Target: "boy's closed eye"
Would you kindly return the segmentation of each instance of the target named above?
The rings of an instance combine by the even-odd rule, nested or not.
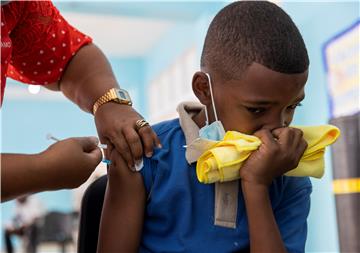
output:
[[[269,108],[267,107],[253,107],[245,106],[245,107],[249,113],[250,112],[252,115],[259,116],[266,112]],[[302,106],[302,104],[303,103],[299,102],[297,103],[296,103],[287,107],[287,110],[295,110],[297,106]]]
[[[297,103],[289,106],[288,105],[287,109],[294,110],[296,109],[296,107],[302,106],[302,103],[300,102]]]

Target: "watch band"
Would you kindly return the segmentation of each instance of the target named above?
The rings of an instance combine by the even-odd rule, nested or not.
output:
[[[93,107],[93,114],[94,116],[96,112],[100,106],[108,102],[109,102],[113,101],[121,104],[132,105],[130,98],[129,99],[119,98],[118,93],[117,95],[117,90],[116,88],[112,88],[109,90],[103,95],[99,98],[97,100],[94,104]]]

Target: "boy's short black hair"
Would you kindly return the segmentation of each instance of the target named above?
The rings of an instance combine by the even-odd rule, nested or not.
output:
[[[201,57],[201,66],[217,73],[227,80],[239,78],[241,74],[251,63],[256,62],[278,72],[289,74],[302,73],[308,69],[309,63],[308,55],[304,42],[300,33],[296,26],[289,16],[279,7],[275,4],[264,1],[242,1],[235,2],[225,7],[215,16],[208,29]]]

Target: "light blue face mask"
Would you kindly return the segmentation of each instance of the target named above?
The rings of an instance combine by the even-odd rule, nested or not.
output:
[[[206,125],[199,130],[199,137],[203,139],[205,139],[217,141],[222,140],[225,134],[225,132],[224,128],[222,124],[218,119],[215,105],[214,100],[212,89],[212,85],[210,75],[207,73],[205,73],[208,78],[211,98],[213,110],[214,111],[215,121],[210,124],[209,123],[209,119],[207,109],[205,106],[206,121]]]

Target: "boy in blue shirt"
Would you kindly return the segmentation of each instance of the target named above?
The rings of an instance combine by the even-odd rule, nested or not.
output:
[[[300,130],[288,127],[292,120],[295,109],[304,97],[304,87],[307,80],[309,62],[306,48],[299,32],[289,16],[277,6],[269,2],[244,2],[232,3],[224,8],[215,16],[208,30],[201,58],[201,71],[194,74],[192,84],[193,90],[202,105],[185,103],[179,106],[179,119],[159,123],[153,127],[164,146],[155,152],[152,158],[144,158],[144,166],[140,173],[131,173],[126,168],[126,164],[114,150],[110,158],[113,163],[109,170],[109,177],[102,216],[98,252],[239,252],[243,251],[260,252],[304,252],[307,230],[306,220],[309,212],[312,186],[308,178],[287,177],[282,174],[296,167],[307,146]],[[234,130],[259,137],[262,143],[259,149],[251,154],[240,170],[241,180],[226,183],[200,184],[196,177],[196,154],[183,146],[188,146],[199,136],[210,138],[224,131]]]

